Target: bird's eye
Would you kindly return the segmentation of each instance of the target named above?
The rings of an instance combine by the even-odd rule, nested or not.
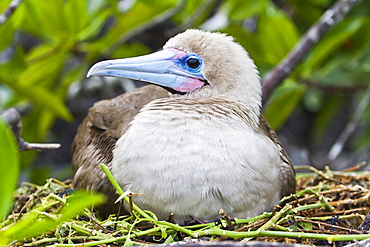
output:
[[[188,54],[190,55],[186,55],[177,59],[176,59],[175,63],[179,66],[191,73],[198,74],[196,73],[201,73],[203,62],[201,58],[198,55],[194,54]]]
[[[196,58],[190,57],[186,62],[187,64],[190,68],[195,69],[199,67],[200,65],[200,61]]]

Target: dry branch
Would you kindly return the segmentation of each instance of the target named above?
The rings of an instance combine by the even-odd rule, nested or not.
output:
[[[0,16],[0,26],[4,24],[10,17],[15,11],[18,7],[23,1],[24,0],[13,0],[5,10]]]
[[[301,39],[291,52],[287,55],[285,59],[277,66],[266,74],[262,80],[263,94],[264,99],[267,99],[273,89],[285,79],[304,58],[310,51],[317,42],[336,24],[343,19],[344,16],[352,9],[356,2],[362,1],[360,0],[340,0],[325,12],[321,17],[318,22],[311,27]]]
[[[11,128],[15,136],[18,143],[19,149],[21,151],[26,151],[31,150],[40,151],[44,149],[56,149],[60,147],[61,145],[57,143],[29,143],[25,141],[21,138],[21,116],[19,112],[16,108],[11,108],[1,112],[0,116],[6,121]]]
[[[339,155],[342,151],[345,144],[349,137],[354,131],[359,123],[363,115],[369,104],[370,100],[370,87],[368,87],[368,88],[360,102],[357,107],[357,108],[354,113],[353,116],[352,120],[348,123],[336,141],[332,146],[328,154],[325,164],[329,164],[333,162]]]

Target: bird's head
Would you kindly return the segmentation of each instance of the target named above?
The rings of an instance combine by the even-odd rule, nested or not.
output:
[[[121,77],[143,81],[159,85],[166,88],[174,94],[200,98],[209,97],[218,97],[243,102],[251,107],[258,114],[261,104],[261,88],[260,79],[256,68],[253,61],[243,47],[237,43],[233,41],[233,38],[220,33],[214,33],[191,29],[172,37],[164,46],[163,50],[147,55],[138,57],[103,61],[96,64],[90,69],[87,76],[98,75]]]

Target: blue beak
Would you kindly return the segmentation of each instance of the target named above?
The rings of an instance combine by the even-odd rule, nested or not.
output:
[[[192,91],[204,85],[206,80],[203,77],[199,70],[195,72],[183,65],[184,57],[188,57],[185,52],[174,49],[167,49],[151,54],[138,57],[103,61],[97,63],[91,67],[87,74],[87,77],[94,75],[121,77],[142,81],[153,83],[161,86],[168,87],[180,92],[187,92]]]

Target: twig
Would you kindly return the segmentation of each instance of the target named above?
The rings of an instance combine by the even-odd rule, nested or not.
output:
[[[330,176],[322,171],[312,166],[297,166],[293,169],[298,170],[303,169],[307,169],[313,172],[327,180],[340,184],[344,184],[341,181],[334,179]]]
[[[13,0],[5,10],[0,16],[0,26],[4,24],[10,17],[15,11],[19,5],[24,1],[22,0]]]
[[[222,215],[220,216],[224,218],[227,224],[227,228],[230,230],[233,229],[233,226],[230,218],[227,214],[223,209],[220,209],[219,214]]]
[[[358,234],[362,234],[367,233],[362,231],[361,231],[340,226],[327,223],[323,222],[316,221],[302,218],[300,219],[295,219],[295,222],[306,222],[314,224],[319,224],[321,225],[330,227],[339,229],[349,231],[347,232],[352,232]]]
[[[329,220],[333,218],[333,215],[338,216],[338,220],[343,220],[355,218],[360,218],[363,216],[357,213],[353,214],[349,214],[351,213],[359,211],[364,211],[368,210],[367,207],[362,207],[362,208],[346,210],[344,211],[340,211],[328,212],[318,213],[314,214],[317,216],[313,216],[305,217],[306,219],[317,220],[315,221],[319,220],[324,221]],[[325,214],[325,216],[318,216],[316,215],[321,215],[319,214]]]
[[[364,196],[359,198],[353,199],[346,199],[338,201],[333,201],[328,203],[332,206],[336,206],[340,205],[349,204],[356,205],[362,202],[364,202],[368,201],[370,196],[369,193]]]
[[[370,228],[370,210],[365,217],[365,218],[358,228],[358,230],[363,231],[368,231]]]
[[[331,212],[335,210],[325,198],[323,195],[321,195],[317,192],[309,188],[308,188],[299,192],[294,195],[296,197],[298,197],[304,194],[309,193],[313,194],[313,195],[317,196],[322,205],[329,211]],[[284,201],[291,198],[288,197],[290,196],[282,198],[284,199],[281,200]],[[315,205],[313,204],[312,204],[310,205]]]
[[[20,137],[21,133],[21,116],[19,112],[16,108],[9,108],[1,113],[0,116],[3,117],[8,124],[11,128],[15,136],[18,143],[19,149],[21,151],[26,151],[31,150],[40,151],[44,149],[56,149],[60,147],[61,145],[57,143],[29,143],[25,141]]]
[[[311,27],[301,39],[299,42],[294,48],[281,63],[272,70],[267,73],[264,77],[262,81],[263,93],[263,98],[267,99],[269,95],[275,87],[283,81],[303,59],[317,42],[337,23],[351,10],[355,3],[362,0],[340,0],[325,12],[321,17],[318,22]]]
[[[57,149],[62,145],[58,143],[29,143],[23,140],[24,139],[19,139],[21,140],[20,147],[20,151],[30,151],[28,150],[40,151],[46,149]]]
[[[362,161],[351,167],[349,167],[343,170],[340,171],[343,172],[351,172],[359,170],[359,169],[367,164],[367,162],[366,161]]]
[[[359,123],[362,116],[367,108],[369,104],[370,98],[370,88],[369,86],[367,90],[364,94],[355,112],[354,113],[352,120],[348,123],[336,141],[332,146],[329,152],[327,157],[326,164],[329,164],[333,162],[339,155],[343,149],[344,145],[348,139],[349,137],[354,131]]]

